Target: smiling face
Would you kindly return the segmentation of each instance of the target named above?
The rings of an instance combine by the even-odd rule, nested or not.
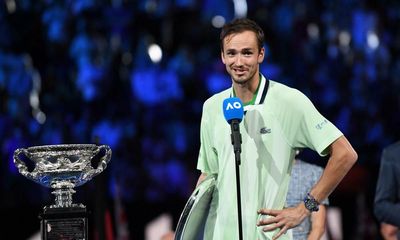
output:
[[[258,83],[259,73],[259,64],[263,61],[265,52],[264,48],[259,49],[257,40],[256,35],[253,31],[242,31],[244,32],[234,33],[226,36],[223,40],[223,49],[221,52],[221,56],[222,60],[226,67],[227,72],[229,73],[234,83],[244,85],[242,84],[247,84]]]

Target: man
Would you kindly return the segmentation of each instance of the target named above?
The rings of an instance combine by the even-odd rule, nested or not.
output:
[[[243,235],[245,240],[262,239],[290,239],[285,232],[297,225],[314,211],[318,203],[329,196],[356,161],[357,155],[348,141],[338,129],[318,112],[306,96],[297,90],[267,79],[259,71],[259,65],[264,59],[265,50],[263,46],[264,34],[261,28],[253,21],[246,19],[237,19],[223,27],[220,35],[221,45],[221,58],[232,80],[232,87],[213,96],[204,103],[200,129],[201,143],[197,167],[201,172],[198,183],[208,174],[218,174],[216,185],[205,230],[204,239],[238,239],[238,221],[235,178],[235,159],[230,137],[231,130],[222,113],[222,106],[224,99],[235,96],[242,100],[246,113],[240,127],[242,138],[242,147],[240,173]],[[284,208],[292,164],[297,148],[312,148],[322,155],[330,154],[330,159],[321,178],[307,196],[307,204],[301,203],[293,208]]]
[[[374,204],[374,212],[377,219],[380,223],[380,230],[384,239],[398,239],[400,236],[398,229],[400,226],[400,200],[399,202],[400,194],[400,186],[399,182],[400,170],[400,141],[390,145],[384,149],[382,153],[379,173]]]
[[[292,169],[288,192],[286,201],[287,203],[287,207],[294,207],[303,201],[307,193],[309,193],[312,188],[317,182],[322,174],[323,168],[314,164],[308,163],[300,159],[296,159]],[[319,210],[312,212],[310,216],[304,220],[301,224],[296,227],[292,229],[292,235],[294,240],[316,240],[321,239],[325,232],[326,216],[326,208],[325,206],[329,203],[328,199],[324,199],[319,206]]]

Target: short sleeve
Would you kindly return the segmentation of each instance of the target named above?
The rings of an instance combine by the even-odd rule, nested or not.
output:
[[[218,173],[218,154],[216,148],[214,147],[214,143],[212,135],[212,123],[210,122],[210,118],[207,106],[207,102],[203,105],[203,109],[200,127],[200,147],[197,165],[197,169],[198,169],[202,172],[209,174]]]
[[[310,100],[298,90],[293,99],[295,107],[292,112],[290,118],[293,122],[292,125],[297,125],[297,128],[292,128],[293,132],[288,134],[292,137],[294,147],[299,148],[310,148],[318,152],[322,157],[328,154],[327,148],[338,138],[343,135],[341,131],[318,111]]]

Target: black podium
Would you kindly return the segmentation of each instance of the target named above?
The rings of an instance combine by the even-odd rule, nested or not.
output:
[[[88,240],[88,220],[89,214],[85,207],[54,208],[45,207],[43,211],[38,217],[42,220],[40,225],[42,240],[61,240],[59,239],[68,240]]]

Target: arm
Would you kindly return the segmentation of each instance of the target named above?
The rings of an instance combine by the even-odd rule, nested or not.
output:
[[[325,231],[326,217],[326,206],[322,204],[319,206],[319,210],[316,212],[311,213],[311,230],[308,236],[307,240],[319,240],[323,235]]]
[[[201,173],[201,174],[198,179],[196,186],[197,187],[207,176],[207,174],[205,173]]]
[[[330,145],[330,156],[329,160],[321,177],[317,184],[314,186],[310,193],[316,200],[320,202],[323,199],[327,198],[342,180],[352,167],[355,163],[358,157],[357,154],[348,141],[343,135]]]
[[[398,230],[400,230],[396,226],[382,222],[380,226],[380,231],[382,235],[385,240],[398,240],[397,235]]]
[[[330,158],[321,177],[317,183],[312,189],[310,194],[319,202],[323,199],[327,198],[329,195],[337,186],[355,163],[357,159],[357,154],[345,137],[341,136],[331,144],[329,148],[330,152]],[[282,210],[260,209],[258,213],[272,216],[271,218],[263,219],[257,224],[258,226],[267,225],[263,229],[263,231],[271,231],[278,228],[282,229],[272,239],[276,239],[286,232],[290,228],[294,227],[301,223],[305,218],[311,214],[309,210],[306,209],[303,202],[293,208],[286,208]]]

